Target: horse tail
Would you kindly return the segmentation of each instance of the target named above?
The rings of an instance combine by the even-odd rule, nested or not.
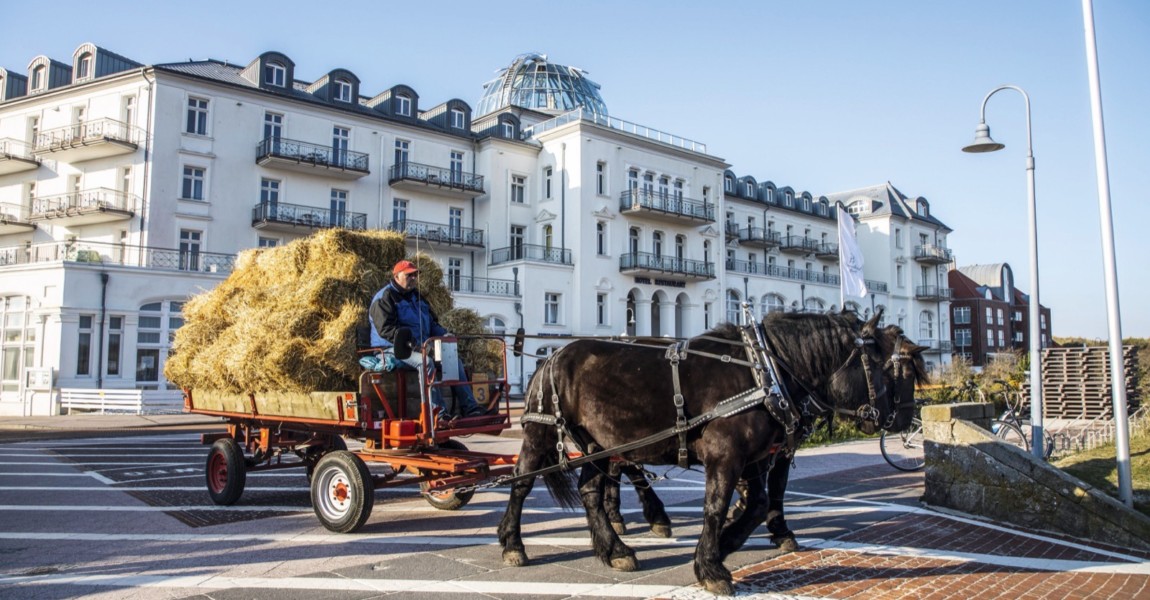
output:
[[[553,498],[562,508],[570,510],[580,507],[582,503],[580,496],[573,483],[574,473],[568,469],[560,469],[542,475],[543,482]],[[540,364],[528,383],[524,406],[529,413],[532,409],[532,401],[535,399],[537,412],[542,413],[546,385],[552,382],[544,373],[553,368],[552,364],[555,358],[555,353]],[[547,432],[538,440],[540,447],[554,448],[556,443],[556,433],[553,427],[537,430]],[[537,468],[544,469],[559,464],[558,454],[553,450],[545,453]]]
[[[553,499],[564,509],[573,510],[582,506],[581,498],[573,483],[574,472],[569,470],[559,470],[544,475],[543,480]]]

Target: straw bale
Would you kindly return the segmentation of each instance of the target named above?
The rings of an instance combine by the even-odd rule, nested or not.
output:
[[[177,331],[165,374],[170,381],[185,388],[238,393],[277,391],[302,392],[355,389],[359,369],[356,348],[356,328],[367,323],[367,306],[375,292],[389,281],[391,265],[406,257],[403,235],[393,232],[358,232],[333,228],[279,247],[241,252],[231,275],[216,288],[192,298],[184,306],[185,325]],[[442,281],[442,271],[432,258],[419,254],[413,259],[421,269],[420,290],[439,315],[451,310],[454,301]]]

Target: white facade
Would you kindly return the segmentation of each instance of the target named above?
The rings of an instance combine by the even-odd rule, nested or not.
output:
[[[528,331],[527,353],[541,357],[556,346],[547,336],[580,335],[693,336],[727,319],[736,303],[749,299],[760,310],[839,309],[838,291],[834,207],[826,198],[756,183],[754,198],[729,186],[747,184],[702,145],[598,114],[548,114],[512,107],[473,119],[469,105],[457,99],[424,109],[415,90],[401,84],[371,97],[352,73],[338,68],[311,83],[298,82],[290,58],[270,51],[243,67],[212,61],[144,66],[86,43],[77,50],[71,66],[37,56],[27,75],[0,71],[0,278],[5,331],[0,416],[44,411],[29,376],[51,368],[55,387],[167,389],[162,373],[171,333],[179,326],[182,301],[223,281],[241,249],[285,243],[325,227],[389,228],[407,232],[412,249],[438,259],[458,305],[474,309],[495,329]],[[894,246],[890,229],[898,218],[872,222],[864,217],[859,229],[868,279],[892,286],[877,293],[877,305],[896,311],[914,338],[922,312],[912,290],[922,273],[907,272],[906,289],[896,285],[892,265],[913,264],[918,223],[907,224],[906,247]],[[511,381],[524,383],[536,365],[521,358],[511,363]],[[801,247],[772,242],[771,233],[789,229]],[[938,326],[930,336],[950,339]]]

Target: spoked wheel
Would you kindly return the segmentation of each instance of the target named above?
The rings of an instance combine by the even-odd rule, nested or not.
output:
[[[213,502],[218,505],[232,505],[241,497],[246,481],[246,464],[242,449],[237,441],[232,438],[221,438],[214,442],[210,450],[205,467],[206,481],[209,494]]]
[[[321,523],[331,531],[339,533],[350,533],[359,529],[370,516],[374,502],[374,481],[367,467],[359,457],[345,449],[326,453],[316,465],[311,483],[311,498],[315,514]]]
[[[452,489],[432,489],[429,482],[421,482],[420,487],[424,497],[430,505],[439,510],[456,510],[468,505],[474,494],[474,490],[463,492]],[[440,448],[452,450],[467,450],[465,445],[454,440],[446,440],[438,444]]]
[[[1028,441],[1021,429],[1014,424],[998,420],[992,421],[991,431],[1000,439],[1007,443],[1017,447],[1025,452],[1029,452],[1030,446]]]
[[[880,449],[883,457],[890,465],[899,470],[911,472],[923,469],[925,464],[923,426],[919,418],[913,418],[911,427],[905,431],[898,433],[883,431],[880,437]]]

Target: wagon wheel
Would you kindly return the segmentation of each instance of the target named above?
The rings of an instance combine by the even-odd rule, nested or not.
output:
[[[206,481],[209,494],[213,502],[218,505],[232,505],[241,497],[246,481],[246,464],[242,449],[237,441],[232,438],[222,438],[215,441],[210,450],[206,463],[205,469]]]
[[[308,481],[311,481],[317,464],[324,454],[335,451],[345,451],[348,449],[345,440],[339,435],[334,434],[328,437],[328,443],[322,446],[316,445],[309,446],[305,451],[299,454],[300,458],[306,463],[306,473]]]
[[[429,482],[421,482],[420,487],[424,497],[430,505],[439,510],[456,510],[468,505],[474,494],[474,490],[463,492],[452,489],[438,489],[432,490]],[[454,440],[446,440],[439,443],[439,447],[445,449],[467,451],[466,445]]]
[[[345,450],[337,450],[324,455],[317,463],[311,483],[311,498],[314,511],[321,524],[331,531],[339,533],[350,533],[359,529],[371,514],[374,502],[374,481],[364,462],[357,455]]]

